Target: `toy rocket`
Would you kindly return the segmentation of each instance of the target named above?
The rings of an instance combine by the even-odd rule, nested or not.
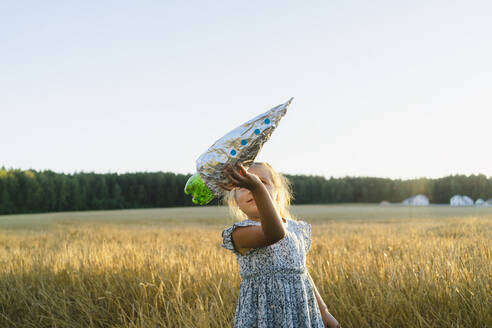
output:
[[[263,145],[269,138],[278,125],[282,117],[286,114],[287,108],[293,100],[293,97],[286,102],[271,109],[264,113],[257,116],[234,129],[219,139],[205,152],[197,159],[196,164],[197,173],[190,177],[185,186],[185,193],[193,196],[192,203],[203,205],[211,201],[215,196],[220,197],[224,195],[224,190],[217,185],[222,183],[227,185],[228,181],[223,172],[223,170],[227,164],[234,164],[239,161],[247,168],[251,165],[261,149]]]

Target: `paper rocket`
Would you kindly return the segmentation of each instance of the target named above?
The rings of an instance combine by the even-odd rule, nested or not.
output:
[[[246,168],[251,165],[261,149],[263,145],[269,138],[278,125],[280,120],[286,113],[288,106],[292,103],[293,97],[285,103],[277,106],[264,113],[257,116],[234,129],[219,139],[205,152],[196,160],[196,167],[197,173],[190,177],[185,187],[185,193],[193,196],[192,201],[196,204],[204,205],[212,200],[214,196],[219,197],[223,196],[224,190],[217,185],[221,183],[227,184],[228,180],[222,171],[228,163],[233,165],[237,162],[241,162]]]

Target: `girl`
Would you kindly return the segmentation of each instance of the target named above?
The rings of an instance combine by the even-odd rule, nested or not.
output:
[[[234,216],[244,219],[222,232],[223,243],[222,247],[233,251],[240,266],[240,273],[242,278],[234,322],[235,328],[254,327],[290,327],[294,328],[309,327],[339,327],[337,320],[330,314],[306,268],[306,254],[310,247],[311,226],[305,222],[293,220],[288,210],[292,196],[289,186],[289,181],[282,175],[274,171],[268,163],[254,162],[247,171],[242,164],[237,162],[235,166],[227,165],[224,172],[230,183],[219,186],[228,191],[224,199]]]

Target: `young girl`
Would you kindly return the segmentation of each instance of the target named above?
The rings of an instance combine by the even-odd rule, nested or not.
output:
[[[330,314],[306,268],[306,254],[310,247],[311,226],[305,222],[293,220],[288,210],[292,196],[287,178],[273,170],[269,164],[254,162],[247,171],[240,162],[233,166],[229,165],[223,170],[229,181],[228,185],[221,184],[220,187],[229,191],[224,199],[233,214],[243,220],[226,229],[222,233],[223,242],[222,247],[233,251],[240,266],[240,274],[242,278],[234,322],[235,328],[254,327],[291,327],[295,328],[310,327],[339,327],[337,320]]]

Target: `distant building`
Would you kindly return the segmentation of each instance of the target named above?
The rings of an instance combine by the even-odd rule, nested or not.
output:
[[[484,206],[485,202],[483,199],[480,198],[475,201],[475,206]]]
[[[484,202],[484,206],[491,206],[492,208],[492,198]]]
[[[454,195],[450,200],[450,205],[453,206],[473,206],[474,204],[473,200],[469,197],[465,195]]]
[[[426,206],[430,204],[429,200],[426,196],[422,194],[418,194],[408,198],[403,201],[402,204],[406,205],[417,206]]]

